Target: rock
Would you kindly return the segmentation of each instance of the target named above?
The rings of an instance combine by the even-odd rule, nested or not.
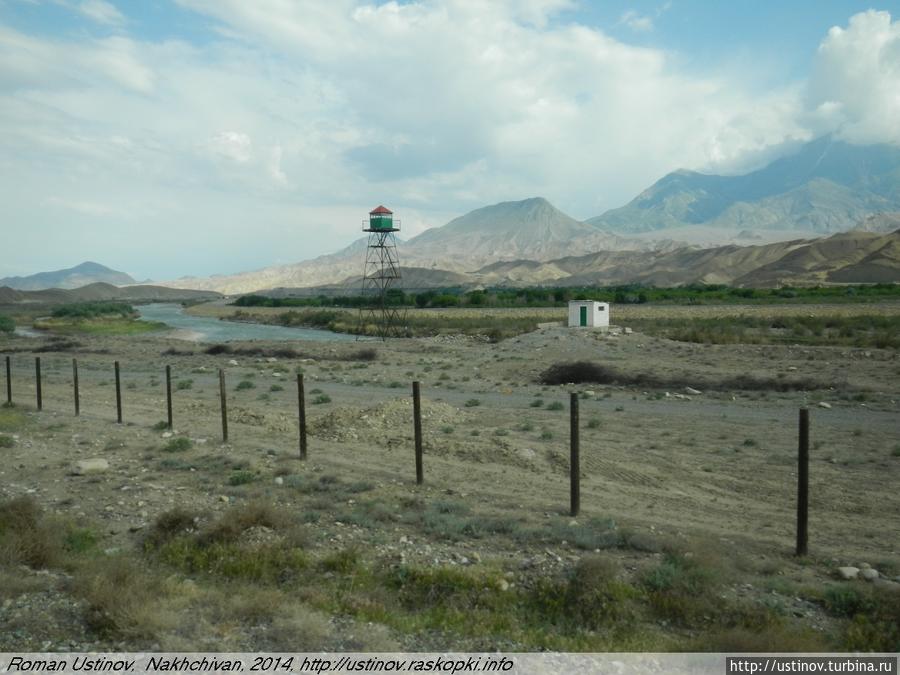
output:
[[[277,358],[273,357],[269,357],[265,360],[269,363],[273,363],[277,362]]]
[[[871,568],[871,565],[869,563],[865,562],[861,562],[859,565],[859,568],[862,569],[867,569]]]
[[[836,568],[840,577],[845,580],[849,580],[856,579],[860,572],[859,568],[851,566],[844,566]]]
[[[237,361],[233,359],[232,359],[228,361],[228,365],[233,366],[237,366],[239,365]]]
[[[75,463],[73,471],[76,475],[85,475],[105,472],[109,470],[109,464],[107,460],[103,458],[90,458],[88,459],[80,460]]]
[[[624,334],[629,335],[630,335],[634,332],[633,331],[630,327],[625,327],[623,330]]]
[[[167,439],[172,437],[173,436],[173,432],[167,431],[160,436],[164,439]]]
[[[472,552],[471,555],[471,559],[473,563],[480,563],[482,559],[479,553],[477,552]]]
[[[860,577],[865,580],[871,582],[877,580],[880,576],[879,572],[872,568],[869,568],[860,570]]]
[[[283,477],[279,476],[274,479],[275,484],[280,486],[283,485],[284,481]]]
[[[684,390],[686,394],[693,395],[699,395],[703,393],[701,391],[696,389],[689,386],[687,386]]]
[[[505,579],[500,579],[497,584],[499,589],[500,590],[505,592],[505,591],[509,590],[510,586],[509,582]]]
[[[822,401],[817,404],[820,408],[826,409],[830,409],[832,408],[831,404],[830,404],[826,402]]]
[[[789,371],[793,372],[798,370],[799,369],[795,366],[788,366],[787,369],[787,371]]]

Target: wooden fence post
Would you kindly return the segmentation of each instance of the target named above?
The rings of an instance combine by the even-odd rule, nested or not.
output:
[[[40,412],[42,409],[42,389],[41,366],[41,361],[40,357],[36,357],[35,361],[36,379],[36,396],[37,408]]]
[[[77,359],[73,358],[72,362],[73,372],[73,389],[74,401],[75,417],[80,416],[80,402],[79,379]]]
[[[170,431],[173,429],[172,394],[171,381],[171,369],[170,365],[166,365],[166,385],[167,407],[167,426]]]
[[[570,393],[570,513],[572,517],[578,516],[580,509],[580,458],[579,435],[579,405],[577,393]]]
[[[12,405],[12,395],[11,372],[11,361],[9,356],[6,356],[5,360],[6,368],[6,379],[7,401],[7,405]]]
[[[417,484],[422,484],[424,480],[423,465],[422,433],[421,416],[420,382],[414,380],[413,385],[414,428],[415,448],[416,480]]]
[[[117,423],[122,424],[122,406],[121,395],[120,372],[120,365],[118,361],[114,361],[115,375],[116,402],[117,412]]]
[[[808,513],[809,479],[808,469],[809,459],[809,412],[807,408],[801,408],[799,412],[798,474],[797,503],[796,556],[805,556],[808,551]]]
[[[307,429],[305,407],[305,391],[303,374],[297,373],[298,402],[299,432],[299,455],[301,460],[307,460]]]
[[[227,412],[225,378],[224,371],[220,368],[219,373],[220,395],[221,405],[222,427],[223,443],[228,443],[228,435]]]

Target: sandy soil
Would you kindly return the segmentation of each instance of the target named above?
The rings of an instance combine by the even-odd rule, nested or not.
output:
[[[429,500],[451,497],[469,504],[474,512],[510,516],[526,526],[568,522],[568,393],[581,393],[582,513],[577,522],[610,518],[634,531],[671,538],[701,537],[718,542],[756,566],[775,561],[787,576],[803,580],[830,575],[836,565],[898,559],[900,536],[900,456],[900,358],[891,350],[777,346],[703,346],[660,340],[638,334],[609,336],[591,331],[548,328],[497,344],[461,337],[401,340],[375,345],[379,358],[371,362],[349,360],[360,343],[253,344],[275,348],[290,346],[307,354],[305,359],[279,359],[203,354],[201,345],[158,336],[83,338],[80,353],[43,353],[43,412],[34,412],[33,348],[48,341],[13,336],[0,345],[13,359],[13,399],[28,412],[28,425],[15,432],[16,446],[2,451],[0,499],[32,493],[47,509],[104,526],[104,548],[133,546],[158,514],[179,504],[217,514],[235,502],[262,495],[301,513],[311,498],[280,485],[279,475],[329,475],[375,483],[365,497],[397,510],[410,494]],[[394,524],[376,530],[342,523],[345,504],[319,522],[315,546],[325,549],[357,541],[376,553],[402,552],[407,559],[449,563],[472,552],[512,564],[541,555],[565,565],[584,552],[563,545],[552,551],[501,538],[446,543]],[[668,392],[609,386],[541,386],[537,374],[553,363],[588,358],[626,372],[650,372],[680,379],[684,385]],[[798,407],[810,405],[812,422],[810,548],[819,568],[793,562]],[[769,377],[810,377],[834,387],[810,392],[775,393],[707,390],[684,398],[685,388],[740,373]],[[426,485],[415,486],[410,381],[423,382]],[[165,364],[173,366],[175,430],[195,441],[186,453],[162,453],[167,433],[150,428],[165,417]],[[310,427],[309,460],[297,460],[296,368],[305,372]],[[217,369],[226,371],[230,440],[221,444]],[[72,475],[73,462],[92,457],[108,459],[110,471],[92,476]],[[116,424],[113,360],[121,361],[125,424]],[[73,417],[71,357],[79,359],[82,415]],[[228,485],[235,464],[257,474],[248,485]],[[162,356],[166,348],[195,351],[192,355]],[[318,390],[332,400],[317,405]],[[236,389],[240,381],[253,382],[253,388]]]

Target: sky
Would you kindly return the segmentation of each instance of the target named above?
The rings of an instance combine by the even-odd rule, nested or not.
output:
[[[624,204],[668,172],[680,168],[730,174],[750,171],[818,136],[831,133],[851,143],[900,143],[900,1],[781,0],[430,0],[395,2],[338,0],[0,0],[0,277],[63,268],[89,259],[126,272],[140,280],[230,273],[303,260],[336,251],[361,236],[361,222],[372,207],[385,203],[401,220],[404,239],[484,205],[542,195],[574,218],[587,219]]]

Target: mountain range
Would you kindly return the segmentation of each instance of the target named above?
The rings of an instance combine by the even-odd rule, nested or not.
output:
[[[116,286],[121,286],[138,283],[135,279],[123,272],[116,271],[98,263],[88,261],[70,268],[47,272],[43,272],[23,277],[19,276],[13,277],[0,278],[0,287],[4,286],[19,290],[31,291],[55,288],[64,289],[76,289],[94,283],[104,283]]]
[[[103,282],[96,282],[74,289],[64,289],[56,287],[38,290],[20,290],[5,286],[0,286],[0,305],[18,305],[30,303],[47,303],[62,304],[76,302],[119,301],[137,302],[144,301],[160,301],[175,302],[187,300],[211,300],[222,296],[214,292],[168,288],[151,285],[138,285],[119,287]]]
[[[709,175],[683,170],[668,174],[624,206],[587,220],[591,224],[623,235],[664,232],[669,237],[695,239],[702,233],[715,238],[727,232],[749,231],[751,235],[787,238],[792,234],[828,234],[847,230],[873,213],[900,211],[900,148],[889,145],[857,146],[826,136],[804,145],[796,152],[748,174],[733,176]]]
[[[541,197],[499,203],[477,209],[397,244],[406,288],[459,286],[646,282],[669,285],[699,281],[748,285],[834,281],[900,281],[896,252],[896,232],[900,227],[900,148],[889,145],[856,146],[826,136],[806,144],[762,168],[742,175],[715,175],[679,170],[663,177],[624,206],[583,221],[572,218]],[[280,294],[304,288],[306,293],[326,287],[346,292],[359,287],[367,240],[362,237],[338,252],[297,263],[204,278],[184,277],[158,285],[233,294],[281,289]],[[22,289],[55,287],[70,288],[97,281],[119,285],[136,283],[130,276],[90,262],[68,270],[0,280],[0,284]],[[853,230],[848,236],[827,236]]]
[[[900,228],[900,149],[889,145],[856,146],[824,136],[758,170],[736,176],[712,175],[683,170],[668,174],[624,206],[581,222],[539,197],[482,207],[397,245],[408,288],[490,283],[503,284],[549,284],[568,277],[605,279],[611,283],[658,279],[680,284],[705,280],[747,284],[775,283],[774,278],[826,278],[845,268],[844,256],[814,271],[788,265],[784,274],[773,269],[755,276],[754,260],[770,266],[790,249],[815,246],[810,239],[855,229],[885,234]],[[349,290],[358,286],[365,242],[362,238],[339,252],[308,261],[237,274],[198,279],[179,278],[168,285],[213,290],[232,294],[277,288],[294,289],[328,286]],[[888,254],[884,260],[843,273],[857,280],[900,280]],[[572,274],[561,260],[591,259],[596,268]],[[835,253],[834,243],[811,251]],[[872,241],[861,237],[859,244],[866,252]],[[868,268],[878,279],[859,274]],[[737,257],[745,261],[742,266],[732,266]]]

